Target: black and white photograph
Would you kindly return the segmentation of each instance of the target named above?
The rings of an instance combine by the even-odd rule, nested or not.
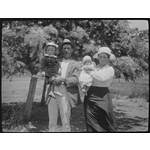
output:
[[[1,62],[1,98],[2,132],[9,133],[76,133],[98,133],[96,132],[120,133],[149,132],[149,40],[149,24],[148,19],[72,19],[45,19],[2,19]]]

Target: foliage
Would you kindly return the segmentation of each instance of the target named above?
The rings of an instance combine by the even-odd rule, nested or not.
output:
[[[135,81],[135,79],[142,76],[142,68],[136,63],[135,63],[131,57],[122,56],[122,57],[117,58],[116,63],[115,61],[114,66],[116,70],[116,76],[117,78],[121,78],[122,75],[125,79],[125,80],[129,81],[130,80]]]
[[[22,103],[11,103],[9,104],[3,104],[2,107],[2,122],[3,128],[7,128],[10,129],[16,127],[20,125],[23,125],[23,110],[24,104]]]
[[[43,44],[47,43],[47,42],[57,34],[57,30],[53,27],[52,26],[44,28],[36,26],[30,27],[30,28],[24,25],[22,25],[11,29],[3,28],[2,33],[2,42],[3,46],[2,53],[2,64],[3,72],[4,76],[6,73],[10,76],[18,72],[23,73],[24,73],[24,70],[28,70],[32,75],[37,74],[39,70],[39,65],[41,57],[42,59],[43,49]]]
[[[3,74],[9,74],[9,77],[18,72],[23,73],[26,69],[33,75],[38,73],[40,60],[43,54],[43,49],[46,43],[50,41],[55,41],[58,45],[62,42],[64,38],[68,38],[75,43],[77,48],[73,55],[74,59],[81,60],[83,56],[87,54],[93,56],[97,51],[100,46],[106,46],[110,47],[117,58],[116,65],[114,65],[116,69],[116,77],[119,78],[122,76],[124,76],[126,80],[135,80],[136,78],[141,76],[144,72],[148,72],[149,47],[148,42],[148,30],[140,31],[136,28],[137,29],[130,29],[129,24],[127,20],[77,20],[44,20],[24,20],[4,21],[2,24],[2,64]]]

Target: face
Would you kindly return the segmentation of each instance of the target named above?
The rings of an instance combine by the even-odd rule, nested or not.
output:
[[[84,65],[91,65],[93,63],[89,60],[85,60],[87,61],[84,61]]]
[[[104,66],[108,64],[109,62],[109,57],[106,53],[102,53],[98,55],[99,62],[101,66]]]
[[[70,59],[72,54],[73,50],[72,46],[69,44],[64,44],[62,48],[62,52],[65,59]]]
[[[54,55],[56,51],[56,48],[53,46],[48,46],[46,50],[47,50],[47,54],[50,55]]]

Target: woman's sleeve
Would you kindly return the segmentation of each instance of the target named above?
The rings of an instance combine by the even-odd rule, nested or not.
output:
[[[102,70],[96,71],[91,71],[90,74],[92,77],[102,82],[104,82],[110,79],[114,76],[114,69],[111,67],[110,67],[106,69],[101,71]]]

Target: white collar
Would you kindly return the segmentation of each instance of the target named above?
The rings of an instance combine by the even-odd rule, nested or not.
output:
[[[108,63],[107,65],[103,66],[104,67],[99,67],[99,65],[95,67],[99,70],[100,69],[101,70],[109,67]]]
[[[53,57],[57,58],[57,56],[53,55],[44,54],[44,56]]]

